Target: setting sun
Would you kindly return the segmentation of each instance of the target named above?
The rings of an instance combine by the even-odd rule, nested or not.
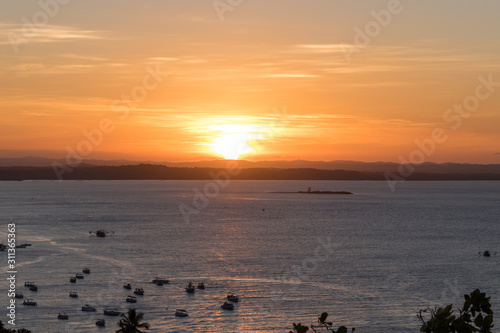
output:
[[[236,160],[242,155],[248,154],[254,150],[250,145],[250,141],[258,137],[253,126],[243,125],[212,125],[209,130],[221,132],[213,141],[211,145],[211,150],[215,153],[222,156],[226,159],[231,160]]]

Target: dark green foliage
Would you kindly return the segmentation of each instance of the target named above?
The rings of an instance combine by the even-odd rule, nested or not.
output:
[[[333,323],[331,322],[327,322],[328,313],[324,312],[318,318],[318,325],[315,325],[311,324],[311,329],[314,333],[318,331],[315,329],[327,330],[333,333],[348,333],[348,329],[344,326],[340,326],[337,330],[333,329]],[[308,331],[309,327],[294,323],[293,326],[294,326],[294,330],[289,332],[292,333],[304,333]],[[351,328],[351,332],[354,332],[355,328]]]
[[[421,310],[417,316],[422,323],[420,332],[431,333],[472,333],[476,332],[483,333],[490,333],[493,326],[493,312],[491,309],[490,298],[477,289],[468,295],[464,295],[465,302],[458,315],[453,315],[452,304],[443,308],[429,309]],[[431,317],[427,322],[423,317],[424,312],[430,312]]]

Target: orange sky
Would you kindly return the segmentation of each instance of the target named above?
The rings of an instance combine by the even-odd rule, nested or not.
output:
[[[496,1],[399,1],[371,1],[360,3],[350,1],[260,0],[244,1],[235,6],[214,8],[213,0],[160,1],[156,0],[89,1],[60,4],[56,6],[44,9],[36,2],[3,2],[0,6],[0,127],[0,157],[31,155],[62,157],[70,150],[84,149],[87,158],[121,158],[166,161],[187,161],[239,156],[255,160],[330,160],[397,161],[410,158],[419,147],[414,141],[429,142],[435,129],[443,129],[446,139],[435,143],[433,151],[425,155],[425,161],[443,162],[500,163],[500,83],[500,22],[497,18],[500,3]],[[480,102],[461,113],[453,105]],[[94,133],[103,121],[111,121],[101,136]],[[95,134],[93,141],[84,135],[84,131]]]

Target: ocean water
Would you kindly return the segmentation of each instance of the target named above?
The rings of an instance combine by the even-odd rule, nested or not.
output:
[[[289,332],[293,322],[313,323],[321,312],[328,312],[334,324],[356,327],[356,332],[418,332],[420,326],[416,316],[419,309],[452,303],[460,307],[464,294],[479,288],[491,297],[495,313],[500,309],[500,253],[489,258],[478,255],[478,251],[500,252],[500,187],[498,182],[404,182],[392,193],[384,182],[342,181],[234,181],[221,190],[202,181],[26,181],[22,182],[0,182],[0,242],[7,243],[7,224],[16,223],[16,243],[32,243],[31,247],[16,252],[18,290],[39,303],[36,307],[24,306],[17,300],[16,325],[37,332],[116,332],[118,318],[103,316],[103,308],[114,308],[124,311],[131,305],[124,300],[131,293],[121,286],[127,282],[146,291],[133,306],[145,314],[145,321],[151,325],[149,332]],[[0,321],[7,322],[7,252],[0,252],[3,277],[0,282],[2,307]],[[305,190],[308,186],[320,190],[350,190],[354,195],[313,195],[269,192]],[[233,312],[220,309],[227,292],[236,292],[242,298]],[[192,294],[185,293],[184,288],[189,281],[205,283],[207,287]],[[68,279],[88,266],[92,273],[73,285]],[[91,237],[88,232],[103,229],[114,233],[106,238]],[[158,287],[150,282],[156,276],[170,278],[170,284]],[[39,292],[32,292],[23,286],[25,281],[34,281],[39,287]],[[175,308],[185,308],[189,313],[189,318],[174,317]],[[98,308],[96,313],[81,312],[81,306],[87,303]],[[205,202],[195,195],[206,188],[212,191]],[[95,327],[96,318],[106,318],[106,328]],[[58,320],[57,314],[64,310],[70,317],[68,321]],[[188,220],[179,209],[179,204],[189,208]],[[68,298],[69,291],[78,291],[80,298]]]

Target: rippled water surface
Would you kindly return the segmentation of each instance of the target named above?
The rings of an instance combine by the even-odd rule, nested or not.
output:
[[[39,303],[37,307],[27,307],[17,302],[17,327],[24,327],[36,332],[116,332],[118,318],[102,315],[103,308],[116,308],[125,312],[129,305],[124,299],[131,293],[121,286],[126,282],[146,290],[134,306],[145,315],[145,320],[153,327],[147,332],[289,332],[292,322],[310,323],[323,311],[329,312],[334,323],[357,327],[355,332],[418,332],[417,311],[428,306],[459,304],[463,294],[479,288],[491,295],[495,310],[500,309],[500,254],[487,258],[478,255],[478,251],[500,252],[500,187],[498,182],[405,182],[393,194],[384,182],[250,181],[233,181],[206,202],[197,198],[194,189],[204,190],[207,181],[119,181],[25,182],[0,182],[1,242],[6,243],[7,223],[15,223],[17,243],[32,243],[31,247],[16,251],[18,290]],[[315,195],[269,192],[303,190],[310,186],[314,189],[352,191],[354,195]],[[242,296],[234,311],[223,311],[220,306],[229,290]],[[183,288],[189,281],[206,283],[206,289],[188,295]],[[88,266],[92,273],[73,285],[68,279]],[[89,237],[89,232],[100,229],[115,232],[108,238]],[[8,303],[6,278],[0,284],[3,310]],[[170,278],[170,284],[158,287],[150,282],[156,276]],[[40,288],[36,294],[24,287],[24,281],[34,281]],[[97,307],[97,314],[81,312],[80,307],[86,303]],[[173,315],[176,308],[185,308],[190,317],[178,318]],[[189,224],[179,209],[179,204],[189,208]],[[67,321],[57,320],[57,313],[64,310],[71,318]],[[6,252],[2,252],[1,266],[5,277],[7,268]],[[106,318],[106,328],[95,327],[96,318]],[[78,291],[80,298],[68,298],[69,291]],[[5,324],[8,319],[4,310],[1,319]],[[195,203],[199,209],[194,215]]]

